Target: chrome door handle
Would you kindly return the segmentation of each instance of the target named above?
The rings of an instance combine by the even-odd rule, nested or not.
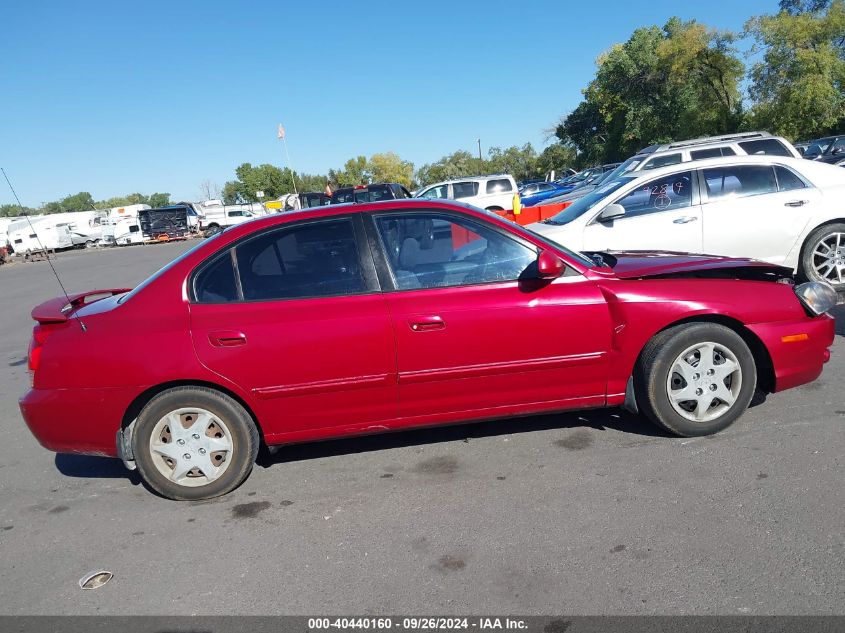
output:
[[[794,200],[792,201],[786,202],[784,206],[791,207],[800,207],[808,203],[808,201],[806,200]]]
[[[699,220],[698,219],[698,218],[694,216],[683,216],[685,217],[678,218],[673,221],[673,223],[678,224],[683,224],[695,221]]]

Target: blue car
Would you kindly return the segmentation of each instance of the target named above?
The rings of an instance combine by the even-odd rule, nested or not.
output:
[[[520,195],[522,206],[533,206],[548,198],[561,195],[571,190],[575,186],[570,184],[564,184],[557,182],[544,182],[527,185],[520,191]]]

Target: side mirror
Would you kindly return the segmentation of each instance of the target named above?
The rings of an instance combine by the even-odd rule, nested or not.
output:
[[[537,261],[538,277],[541,279],[553,279],[559,277],[565,272],[566,266],[563,260],[551,251],[544,250],[539,253]]]
[[[614,203],[605,207],[598,217],[598,222],[607,222],[624,216],[626,212],[624,206]]]

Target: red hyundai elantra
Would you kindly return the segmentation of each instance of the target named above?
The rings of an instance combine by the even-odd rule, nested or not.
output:
[[[51,300],[32,310],[36,324],[28,358],[34,386],[19,402],[24,418],[37,439],[49,450],[120,457],[156,491],[172,499],[203,499],[227,493],[248,477],[259,447],[349,435],[571,409],[625,405],[677,435],[711,435],[731,424],[744,412],[756,391],[776,392],[814,380],[829,357],[835,326],[827,312],[836,302],[836,293],[823,283],[792,285],[787,269],[751,260],[671,253],[573,253],[495,215],[461,205],[422,199],[332,207],[266,217],[230,228],[182,255],[135,289],[88,292]]]

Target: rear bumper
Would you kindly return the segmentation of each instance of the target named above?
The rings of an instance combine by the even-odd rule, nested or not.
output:
[[[823,366],[830,358],[829,348],[833,343],[835,332],[835,321],[828,314],[813,318],[807,318],[795,321],[749,325],[748,328],[757,335],[768,349],[773,365],[775,380],[774,392],[781,391],[813,381],[822,373]]]
[[[27,425],[40,444],[49,450],[62,453],[74,453],[117,457],[115,438],[124,414],[135,397],[143,391],[141,387],[128,388],[49,390],[31,389],[19,401],[20,410]]]

